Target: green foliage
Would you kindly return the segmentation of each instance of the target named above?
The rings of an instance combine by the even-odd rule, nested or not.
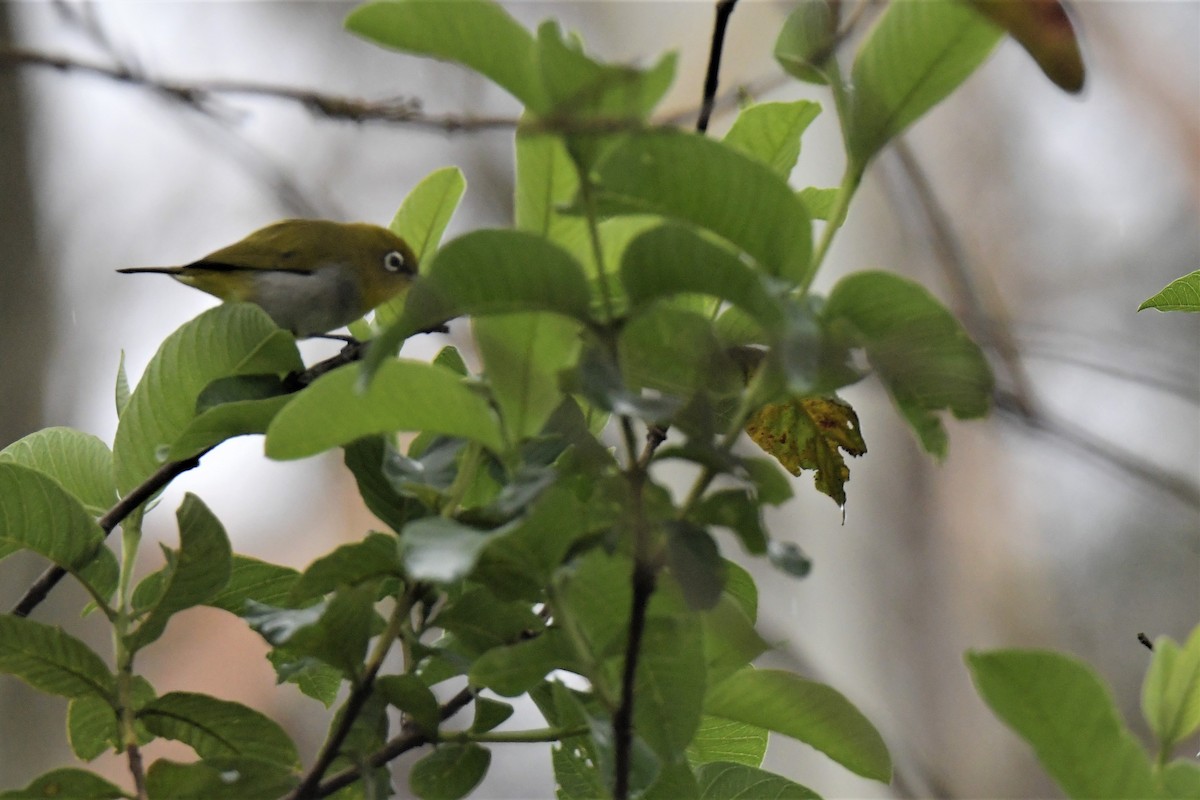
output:
[[[1138,307],[1139,311],[1148,308],[1152,308],[1162,311],[1182,311],[1195,312],[1200,311],[1200,269],[1171,282],[1159,292],[1145,301]]]
[[[987,412],[993,381],[980,351],[946,309],[921,287],[886,272],[851,273],[824,299],[808,292],[870,159],[963,80],[995,45],[999,32],[962,3],[894,1],[859,48],[847,83],[834,60],[839,7],[808,0],[788,19],[775,51],[788,73],[829,86],[850,162],[841,186],[794,188],[788,183],[819,105],[807,101],[744,107],[723,142],[649,122],[675,74],[673,54],[644,69],[598,61],[551,21],[530,32],[492,1],[366,3],[348,15],[348,30],[391,49],[458,63],[501,86],[525,106],[515,143],[515,226],[441,239],[467,187],[457,167],[435,170],[404,199],[391,224],[422,259],[412,290],[351,329],[371,339],[359,365],[355,349],[306,370],[292,338],[255,305],[227,304],[192,319],[165,340],[132,392],[121,364],[115,393],[119,424],[113,448],[84,433],[58,428],[35,433],[0,452],[0,557],[31,549],[81,581],[113,628],[112,664],[60,629],[16,616],[0,616],[0,670],[71,701],[67,722],[74,753],[85,760],[166,737],[194,749],[197,762],[154,761],[144,775],[148,798],[326,797],[330,774],[347,776],[336,797],[387,797],[390,760],[410,749],[427,748],[411,770],[411,791],[423,798],[463,798],[487,775],[493,742],[550,742],[559,798],[816,797],[810,789],[759,769],[772,732],[801,740],[856,774],[887,783],[892,763],[878,730],[837,690],[793,674],[753,668],[768,646],[754,628],[760,598],[750,574],[725,554],[720,531],[732,532],[745,557],[764,557],[787,574],[803,578],[812,565],[797,545],[771,537],[762,510],[793,497],[788,472],[812,471],[818,490],[847,503],[845,455],[866,452],[856,413],[834,393],[863,376],[850,357],[859,348],[929,452],[942,456],[948,444],[937,413],[973,418]],[[340,448],[365,505],[386,527],[317,557],[303,572],[233,553],[223,525],[194,495],[178,509],[179,547],[162,549],[166,565],[133,587],[145,502],[215,445],[246,434],[264,434],[268,457],[293,460]],[[329,707],[341,696],[320,758],[302,769],[294,743],[275,721],[238,703],[180,690],[159,697],[133,666],[181,611],[203,603],[230,613],[264,637],[277,677]],[[1146,691],[1147,718],[1168,749],[1198,725],[1195,635],[1182,650],[1163,641]],[[1187,765],[1141,762],[1107,715],[1078,717],[1107,731],[1127,786],[1182,795],[1197,783]],[[1011,679],[1001,663],[980,655],[972,663],[985,694],[1024,726],[1029,704],[1069,695],[1070,669],[1048,690]],[[430,364],[395,357],[402,343],[467,316],[480,370],[449,346]],[[58,770],[5,797],[117,797],[121,791],[80,770]],[[534,700],[548,728],[504,730],[513,707],[479,692]],[[663,485],[663,461],[687,461],[693,483],[680,493]],[[1046,751],[1082,758],[1042,721],[1028,729]],[[1047,766],[1085,788],[1106,788],[1104,769],[1079,777],[1052,758]],[[744,429],[779,463],[734,452]],[[103,539],[120,524],[120,563]],[[463,704],[475,705],[469,727],[451,719]],[[454,699],[432,688],[453,682]]]
[[[1180,674],[1157,663],[1176,664],[1177,646],[1165,656],[1156,650],[1156,665],[1146,677],[1145,710],[1162,747],[1158,763],[1154,764],[1121,719],[1108,689],[1087,664],[1055,652],[1031,650],[998,650],[990,652],[967,652],[967,663],[980,694],[1003,721],[1032,746],[1044,768],[1071,798],[1187,798],[1198,783],[1199,772],[1191,762],[1166,763],[1166,756],[1179,734],[1186,735],[1196,728],[1194,699],[1200,690],[1200,676],[1187,667]],[[1165,673],[1171,673],[1172,692],[1162,692]],[[1195,652],[1200,640],[1194,633],[1188,645]]]

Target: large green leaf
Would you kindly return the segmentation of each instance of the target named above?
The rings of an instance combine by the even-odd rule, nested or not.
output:
[[[127,645],[131,651],[135,651],[154,641],[161,635],[172,615],[184,609],[207,602],[218,594],[228,582],[231,570],[231,546],[223,526],[207,507],[194,495],[188,492],[177,513],[180,535],[180,548],[166,571],[165,583],[157,600],[136,630],[127,637]]]
[[[56,627],[19,617],[4,615],[0,617],[0,672],[14,675],[39,690],[68,698],[95,696],[110,700],[114,697],[115,679],[102,659],[87,645]]]
[[[371,533],[363,540],[342,545],[311,563],[294,584],[288,597],[288,606],[301,606],[342,586],[352,586],[381,577],[401,577],[396,536],[382,533]]]
[[[851,157],[861,171],[876,152],[959,86],[991,52],[1004,32],[958,0],[893,0],[886,8],[859,49],[851,73],[852,90],[848,124],[848,144]]]
[[[263,714],[239,703],[223,700],[202,694],[185,692],[171,692],[150,702],[138,711],[138,719],[152,732],[161,737],[180,741],[192,747],[202,758],[237,757],[251,758],[286,767],[298,766],[296,746],[278,724]]]
[[[105,533],[77,499],[46,474],[14,462],[0,462],[0,559],[22,549],[34,551],[66,570],[93,589],[98,596],[107,598],[116,586],[118,569],[115,557],[104,545]]]
[[[270,458],[289,459],[306,457],[369,435],[402,431],[428,431],[475,440],[496,452],[504,452],[504,443],[495,414],[481,395],[475,392],[454,371],[427,363],[394,359],[383,362],[368,390],[359,392],[359,371],[352,365],[338,369],[321,377],[278,413],[267,432],[266,451]]]
[[[692,230],[680,225],[668,224],[652,228],[636,237],[625,250],[621,266],[621,279],[631,304],[635,309],[660,299],[680,294],[694,293],[720,298],[742,309],[767,330],[776,329],[782,325],[784,317],[780,301],[770,293],[762,276],[749,268],[731,251],[704,239]]]
[[[473,321],[473,329],[483,365],[483,374],[499,407],[504,424],[510,438],[519,441],[538,433],[562,400],[563,395],[559,387],[559,373],[577,360],[581,342],[580,323],[554,314],[542,313],[524,313],[478,318]]]
[[[761,764],[766,752],[770,732],[763,728],[718,717],[704,715],[687,752],[688,761],[696,765],[714,762],[730,762],[756,767]]]
[[[411,790],[423,800],[456,800],[469,794],[485,776],[491,761],[490,751],[474,743],[442,745],[413,765],[409,779]]]
[[[92,435],[66,427],[49,427],[28,435],[0,450],[0,463],[12,462],[34,469],[50,477],[82,503],[92,516],[101,516],[117,501],[113,477],[113,462],[111,450],[102,440]]]
[[[1079,798],[1147,798],[1156,795],[1149,759],[1121,719],[1109,690],[1089,667],[1075,658],[1048,651],[1001,650],[988,652],[968,652],[966,660],[979,693],[996,714],[1033,747],[1041,763],[1068,796]]]
[[[834,53],[838,35],[838,20],[831,12],[829,0],[798,0],[785,22],[775,43],[774,56],[786,72],[804,81],[819,84],[827,84],[830,80],[828,64]]]
[[[653,617],[646,621],[635,685],[634,725],[637,732],[666,764],[680,758],[699,727],[705,688],[705,669],[701,628],[695,617],[686,614],[673,617]]]
[[[806,100],[801,101],[758,103],[742,109],[723,141],[740,152],[762,162],[786,180],[796,165],[801,149],[801,136],[813,120],[819,115],[821,108],[819,104]]]
[[[283,373],[303,367],[291,336],[277,327],[260,307],[248,303],[226,303],[205,312],[179,328],[164,341],[146,369],[120,419],[113,447],[117,489],[126,494],[163,465],[163,456],[196,417],[196,402],[201,392],[215,380],[239,374]]]
[[[51,771],[35,779],[22,789],[11,790],[0,793],[0,800],[48,800],[54,798],[77,800],[117,800],[129,797],[126,792],[95,774],[80,769],[70,768],[63,768]]]
[[[584,321],[588,321],[590,297],[588,283],[578,262],[561,248],[534,234],[513,230],[478,230],[452,241],[440,249],[427,271],[414,284],[407,297],[403,314],[373,342],[368,352],[365,366],[368,375],[409,336],[430,329],[456,317],[536,311],[549,311]]]
[[[455,2],[427,2],[423,0],[410,0],[406,2],[376,2],[363,5],[351,12],[345,22],[348,30],[386,47],[459,63],[485,75],[533,110],[540,111],[546,108],[547,100],[539,72],[538,48],[532,35],[497,4],[486,0],[459,0]]]
[[[388,227],[412,247],[420,265],[426,264],[439,246],[444,232],[460,202],[466,187],[465,178],[458,167],[445,167],[428,174],[406,197]],[[375,310],[375,323],[380,326],[387,326],[401,315],[406,298],[402,295],[389,301]]]
[[[878,732],[860,711],[837,691],[826,685],[806,680],[787,672],[747,668],[710,688],[705,703],[705,713],[775,731],[810,745],[857,774],[877,781],[888,782],[891,777],[891,763],[887,748]]]
[[[284,796],[298,784],[299,778],[294,770],[277,764],[253,758],[219,757],[192,763],[180,763],[158,758],[147,770],[146,785],[149,800],[257,800]]]
[[[724,762],[703,764],[697,770],[697,780],[701,791],[700,800],[725,800],[729,798],[752,798],[766,800],[820,800],[820,796],[806,787],[788,780],[781,776],[745,764]]]
[[[994,380],[983,354],[950,312],[919,284],[887,272],[859,272],[842,279],[833,289],[822,312],[831,335],[847,345],[861,348],[928,452],[942,458],[947,450],[947,435],[935,412],[945,409],[962,419],[984,416],[989,409]]]
[[[296,570],[245,556],[234,554],[232,558],[230,576],[222,591],[207,601],[208,605],[241,615],[247,600],[272,605],[283,604],[299,575]]]
[[[615,148],[598,167],[598,180],[604,212],[651,213],[687,221],[717,233],[753,257],[764,271],[794,285],[808,278],[812,254],[811,223],[803,205],[785,181],[769,167],[727,145],[701,136],[671,131],[656,130],[634,136]]]
[[[1200,312],[1200,269],[1170,283],[1159,292],[1145,301],[1138,307],[1138,311],[1149,308],[1153,308],[1162,311],[1175,311]]]
[[[400,544],[401,561],[407,574],[414,580],[442,583],[452,583],[466,577],[474,567],[482,550],[490,538],[489,533],[463,525],[452,520],[439,517],[431,517],[416,520],[406,526],[401,533]]]

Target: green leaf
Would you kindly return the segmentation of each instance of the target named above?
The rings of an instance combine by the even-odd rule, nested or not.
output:
[[[462,0],[450,3],[430,3],[423,0],[405,2],[378,2],[362,5],[350,13],[344,23],[348,30],[385,47],[459,63],[487,77],[535,111],[546,110],[547,100],[539,72],[538,48],[532,35],[497,4],[483,0]]]
[[[444,167],[429,174],[406,196],[389,227],[412,247],[419,264],[427,262],[440,244],[443,235],[465,191],[466,183],[461,170],[456,167]],[[375,325],[382,327],[390,325],[401,315],[405,302],[403,295],[387,302],[375,310]]]
[[[1069,797],[1119,798],[1151,797],[1155,794],[1149,760],[1121,719],[1108,689],[1087,665],[1071,657],[1047,651],[1000,650],[988,652],[968,652],[965,658],[978,691],[996,715],[1032,746],[1042,766]]]
[[[12,462],[38,471],[51,478],[83,504],[92,516],[102,516],[117,500],[112,471],[113,467],[112,454],[107,445],[97,437],[65,427],[49,427],[28,435],[0,450],[0,463]]]
[[[282,460],[306,457],[369,435],[399,431],[428,431],[475,440],[496,452],[503,452],[504,444],[496,418],[487,402],[451,370],[416,361],[390,360],[382,364],[366,393],[358,391],[359,372],[353,364],[335,370],[318,379],[278,413],[267,432],[266,451],[269,457]]]
[[[422,518],[408,524],[401,533],[400,544],[401,560],[405,571],[412,580],[439,583],[452,583],[468,575],[474,567],[482,550],[490,539],[487,533],[441,517]]]
[[[206,604],[240,616],[248,599],[264,604],[273,605],[284,603],[300,574],[294,569],[273,564],[246,556],[233,554],[229,579],[222,590],[215,596],[209,599]]]
[[[450,166],[436,170],[427,176],[408,194],[389,226],[391,230],[406,241],[413,249],[416,256],[422,261],[429,257],[437,248],[446,229],[465,192],[466,182],[462,172],[458,167]]]
[[[1171,282],[1159,292],[1146,300],[1138,307],[1138,311],[1149,308],[1153,308],[1163,312],[1170,311],[1182,311],[1195,312],[1200,311],[1200,269]]]
[[[179,611],[204,603],[214,597],[225,587],[231,572],[231,547],[224,528],[208,508],[194,495],[188,492],[176,514],[180,530],[180,548],[167,568],[165,586],[148,614],[134,632],[126,636],[126,645],[132,653],[159,639],[171,617]]]
[[[744,458],[741,463],[756,491],[758,500],[762,503],[768,505],[779,505],[790,499],[793,495],[790,481],[780,470],[775,462],[766,459],[750,458]]]
[[[787,179],[796,165],[801,149],[801,136],[813,120],[819,115],[821,108],[819,104],[811,101],[759,103],[742,109],[723,141],[738,151],[767,165],[782,178]],[[821,0],[818,5],[825,6],[825,1]]]
[[[760,556],[766,551],[767,541],[767,533],[762,523],[760,503],[746,490],[730,489],[714,492],[706,496],[694,507],[691,517],[697,523],[728,528],[736,534],[747,552]]]
[[[1180,759],[1168,764],[1162,771],[1161,775],[1165,796],[1174,800],[1190,800],[1200,795],[1200,767],[1196,763]]]
[[[0,793],[0,800],[110,800],[133,797],[124,791],[100,777],[84,770],[72,768],[64,768],[51,771],[35,779],[22,789],[11,790]]]
[[[340,586],[353,586],[382,577],[401,577],[396,536],[380,533],[371,533],[362,541],[342,545],[310,564],[292,587],[286,605],[299,606],[335,590]]]
[[[327,708],[331,707],[342,687],[343,675],[341,671],[310,656],[297,656],[285,647],[277,647],[268,654],[268,659],[275,669],[279,682],[293,683],[303,694],[320,702]]]
[[[56,627],[32,621],[26,618],[5,615],[0,617],[0,672],[14,675],[35,688],[48,693],[70,698],[93,696],[109,699],[114,697],[115,679],[102,659],[87,645]]]
[[[714,685],[740,670],[760,655],[768,650],[769,646],[756,631],[753,622],[735,597],[727,591],[711,610],[700,616],[704,631],[704,650],[709,684]]]
[[[688,614],[672,617],[652,617],[646,621],[635,685],[634,725],[637,732],[649,745],[664,763],[670,763],[680,758],[699,726],[705,690],[705,668],[702,631],[698,620]]]
[[[265,433],[274,416],[291,400],[291,394],[277,376],[241,376],[218,380],[205,389],[198,403],[203,410],[183,430],[167,452],[167,461],[182,460],[205,450],[228,439],[239,436]],[[242,399],[230,399],[203,409],[206,393],[216,385],[227,387],[236,382],[248,390]]]
[[[339,590],[328,602],[301,609],[280,609],[248,602],[244,617],[249,625],[274,646],[285,645],[289,654],[314,657],[342,671],[345,676],[354,679],[359,675],[373,628],[382,626],[373,609],[377,588],[368,584]]]
[[[793,782],[773,773],[740,763],[716,762],[701,765],[697,770],[697,778],[701,793],[700,800],[726,800],[730,798],[752,798],[764,800],[820,800],[820,796],[807,787]]]
[[[427,270],[409,290],[402,316],[371,343],[364,366],[368,376],[411,335],[430,329],[456,317],[539,311],[547,311],[584,321],[589,319],[590,290],[581,266],[568,252],[541,237],[517,230],[479,230],[453,240],[440,250]]]
[[[438,614],[437,621],[439,627],[454,635],[458,643],[474,653],[480,653],[495,647],[511,644],[539,633],[544,627],[543,621],[529,608],[528,603],[517,601],[508,602],[500,600],[491,592],[482,588],[473,588],[467,590],[462,596],[452,601]]]
[[[667,526],[667,565],[681,588],[688,605],[693,610],[703,610],[712,608],[720,598],[724,583],[725,562],[713,537],[703,528],[685,521],[671,521]]]
[[[593,258],[587,220],[583,216],[561,213],[576,195],[579,185],[578,172],[568,153],[561,137],[521,130],[516,137],[516,179],[514,203],[515,227],[538,234],[568,251],[594,275],[597,270]]]
[[[841,451],[852,456],[859,456],[867,452],[857,416],[852,407],[836,396],[794,398],[786,402],[768,404],[757,411],[746,424],[746,431],[752,440],[781,463],[792,475],[799,475],[803,469],[812,470],[816,488],[830,497],[842,508],[846,503],[845,484],[851,475]]]
[[[432,736],[437,731],[440,720],[440,713],[437,698],[421,679],[414,675],[387,675],[379,678],[374,684],[375,690],[391,705],[402,711],[427,734]]]
[[[629,386],[657,390],[663,397],[639,396],[631,392],[617,392],[612,401],[601,405],[615,407],[618,398],[641,408],[637,415],[650,414],[652,419],[663,421],[681,404],[676,398],[688,397],[700,390],[723,396],[736,395],[744,386],[742,370],[724,352],[709,319],[692,311],[662,304],[641,313],[631,319],[621,328],[618,343],[618,358],[625,381]]]
[[[766,729],[705,714],[687,750],[688,761],[694,765],[716,762],[731,762],[757,768],[761,764],[766,752],[769,737],[769,733]]]
[[[490,731],[510,718],[514,712],[514,707],[510,704],[480,696],[477,696],[474,701],[474,716],[471,731],[475,733],[482,733]]]
[[[470,668],[470,680],[472,685],[485,686],[502,696],[515,697],[526,693],[541,683],[547,674],[557,669],[576,671],[580,669],[572,647],[560,629],[548,629],[537,637],[512,645],[490,649],[473,662]]]
[[[118,419],[123,413],[128,404],[131,396],[131,392],[125,367],[125,351],[121,350],[116,378],[114,388],[114,394],[115,408]]]
[[[196,401],[202,391],[215,380],[238,374],[282,373],[303,368],[293,340],[276,326],[259,306],[247,303],[226,303],[209,310],[179,328],[165,340],[149,364],[120,419],[114,443],[114,467],[118,490],[126,494],[163,465],[162,457],[188,427],[196,415]]]
[[[865,716],[840,693],[826,685],[806,680],[787,672],[747,668],[709,689],[704,706],[707,714],[765,728],[804,742],[861,776],[886,783],[890,781],[892,769],[888,751],[878,732]]]
[[[786,72],[803,81],[819,84],[828,84],[830,80],[828,64],[834,52],[838,34],[837,28],[838,20],[831,12],[829,0],[799,0],[787,18],[775,43],[774,56]],[[834,78],[840,80],[834,68]]]
[[[625,250],[621,264],[621,279],[632,305],[635,309],[673,295],[693,293],[719,298],[739,307],[766,329],[778,328],[784,323],[781,303],[769,292],[764,278],[749,268],[731,251],[702,238],[692,230],[678,224],[665,224],[650,229],[635,238]]]
[[[406,524],[421,513],[422,507],[419,502],[398,492],[384,472],[385,459],[394,454],[386,436],[371,436],[359,439],[346,445],[344,452],[344,462],[354,475],[360,495],[369,510],[393,530],[398,532]]]
[[[519,441],[538,433],[561,401],[563,395],[559,388],[559,372],[573,365],[578,358],[582,331],[578,322],[548,313],[521,313],[473,319],[472,327],[483,366],[483,373],[490,386],[510,438]]]
[[[764,271],[793,285],[807,280],[811,264],[812,248],[811,224],[804,207],[786,182],[766,166],[721,143],[696,135],[661,130],[632,137],[614,149],[598,167],[603,210],[657,214],[687,221],[717,233],[753,257]]]
[[[644,800],[678,800],[682,798],[693,798],[699,796],[699,788],[690,766],[686,761],[681,761],[671,764],[663,764],[661,769],[653,784],[639,796]]]
[[[22,549],[32,550],[65,569],[82,582],[90,586],[99,597],[107,598],[116,586],[118,569],[115,557],[104,545],[105,534],[77,499],[65,490],[52,478],[34,469],[11,462],[0,462],[0,559]]]
[[[633,567],[627,558],[608,554],[602,551],[594,550],[556,573],[555,582],[560,601],[554,609],[556,615],[569,615],[590,645],[592,654],[607,654],[623,646],[631,602],[629,588]]]
[[[292,769],[258,759],[220,757],[186,764],[160,759],[151,764],[146,774],[146,783],[149,800],[258,800],[280,797],[292,790],[300,780]]]
[[[1003,31],[957,0],[897,0],[888,5],[857,52],[851,74],[852,92],[847,126],[850,157],[860,171],[883,146],[952,92],[982,63],[1002,37]]]
[[[860,272],[843,278],[832,291],[822,312],[832,336],[862,349],[903,415],[913,428],[927,452],[943,458],[947,448],[947,434],[934,412],[945,409],[961,419],[980,417],[988,412],[994,380],[983,354],[948,310],[919,284],[886,272]]]
[[[71,699],[68,706],[67,721],[68,740],[73,753],[82,760],[90,761],[111,749],[119,749],[119,732],[117,715],[109,700],[95,695],[88,694]]]
[[[1200,727],[1200,626],[1197,625],[1182,648],[1168,637],[1159,637],[1154,644],[1154,655],[1143,685],[1142,698],[1142,709],[1146,720],[1159,741],[1161,762],[1165,762],[1175,744],[1187,738]]]
[[[431,753],[413,765],[409,778],[410,787],[415,794],[424,800],[456,800],[469,794],[484,778],[490,765],[491,755],[490,751],[474,743],[440,745]]]
[[[798,193],[799,199],[813,220],[829,221],[833,213],[840,189],[836,187],[806,187]]]
[[[161,737],[184,742],[203,758],[238,757],[258,760],[288,768],[296,767],[300,764],[295,746],[279,725],[261,713],[239,703],[222,700],[203,694],[184,692],[171,692],[148,703],[137,712],[138,719],[152,732]]]

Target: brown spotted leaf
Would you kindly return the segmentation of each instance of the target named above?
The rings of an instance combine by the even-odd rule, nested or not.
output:
[[[846,501],[844,485],[849,479],[849,470],[841,451],[853,456],[865,454],[866,448],[856,414],[851,406],[835,396],[794,398],[786,402],[766,405],[757,411],[746,424],[746,431],[752,440],[781,463],[792,475],[799,475],[803,469],[813,470],[816,488],[831,497],[842,507]]]
[[[1085,69],[1076,35],[1063,3],[1058,0],[966,0],[971,7],[994,23],[1005,29],[1034,59],[1049,79],[1064,90],[1073,93],[1081,92],[1085,79]]]

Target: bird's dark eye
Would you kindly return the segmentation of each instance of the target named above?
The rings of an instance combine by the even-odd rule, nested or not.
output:
[[[407,262],[406,258],[401,252],[392,250],[388,252],[384,257],[383,264],[386,270],[390,272],[399,272],[405,269]]]

